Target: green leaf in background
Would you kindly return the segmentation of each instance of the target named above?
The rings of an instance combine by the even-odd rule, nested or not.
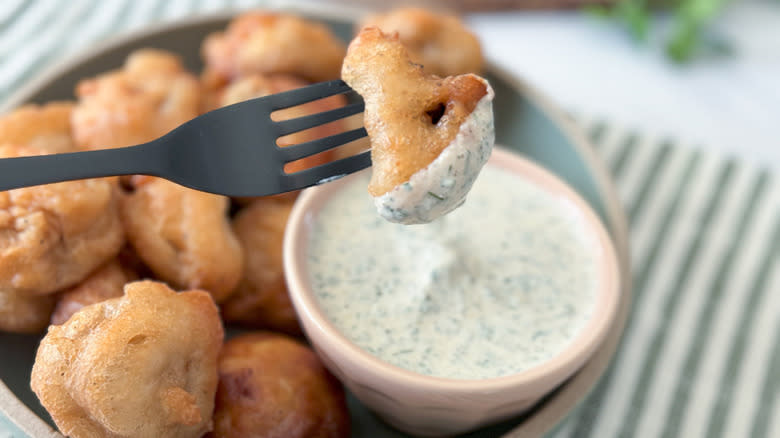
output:
[[[649,16],[646,12],[647,5],[645,0],[625,0],[619,2],[616,6],[615,11],[617,18],[623,20],[627,25],[629,31],[634,38],[639,41],[644,41],[647,36]]]
[[[702,40],[702,30],[709,22],[715,18],[725,5],[726,0],[684,0],[680,2],[675,14],[675,27],[671,37],[667,43],[667,54],[674,60],[678,62],[684,62],[690,59],[700,45]]]
[[[595,16],[603,18],[611,18],[625,25],[631,36],[638,41],[644,41],[647,35],[649,16],[647,12],[646,0],[621,0],[613,6],[609,7],[601,5],[590,5],[585,7],[586,11]]]
[[[720,40],[713,40],[704,36],[704,32],[709,24],[725,7],[727,0],[678,0],[674,1],[620,0],[611,6],[593,5],[585,8],[588,13],[598,17],[610,19],[622,24],[636,41],[645,42],[650,28],[651,18],[654,13],[663,10],[673,10],[673,20],[671,32],[666,41],[666,54],[672,60],[679,63],[689,62],[696,53],[705,53],[721,55],[732,53],[731,47],[727,42]]]

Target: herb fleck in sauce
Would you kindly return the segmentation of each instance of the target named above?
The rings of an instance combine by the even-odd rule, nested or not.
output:
[[[514,175],[488,165],[474,185],[463,207],[428,225],[407,226],[390,223],[378,216],[369,196],[365,193],[366,175],[356,178],[336,194],[316,218],[309,249],[308,267],[317,301],[332,323],[351,341],[384,361],[409,370],[433,376],[461,379],[489,378],[513,374],[545,361],[564,349],[590,317],[596,293],[595,263],[589,252],[593,245],[573,206]]]

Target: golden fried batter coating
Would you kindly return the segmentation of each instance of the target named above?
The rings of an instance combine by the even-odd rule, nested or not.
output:
[[[62,153],[75,151],[76,147],[73,141],[70,123],[70,119],[74,104],[70,102],[54,102],[44,105],[25,105],[0,118],[0,144],[11,144],[47,153]]]
[[[217,438],[283,437],[287,438],[310,437],[326,438],[347,437],[350,431],[349,416],[345,402],[344,391],[339,383],[323,366],[315,354],[308,348],[283,335],[259,332],[240,336],[227,341],[219,357],[219,384],[216,398],[214,418],[214,431],[210,436]]]
[[[74,285],[82,280],[92,271],[116,255],[125,240],[118,212],[116,191],[112,183],[105,179],[89,179],[17,189],[0,193],[0,291],[37,295],[52,293]],[[0,157],[13,157],[31,155],[32,149],[6,145],[0,147]]]
[[[231,229],[227,214],[229,198],[190,189],[160,178],[137,176],[133,178],[135,190],[121,198],[121,216],[129,241],[143,262],[161,279],[180,289],[203,289],[211,292],[216,301],[223,301],[234,289],[240,280],[243,267],[243,256],[240,245]]]
[[[396,35],[388,36],[375,27],[368,27],[363,29],[351,43],[343,65],[342,78],[365,99],[364,123],[372,144],[372,175],[368,191],[374,196],[385,194],[400,184],[406,182],[417,171],[427,166],[453,141],[462,123],[471,113],[481,98],[487,94],[487,87],[484,81],[473,74],[443,78],[425,74],[420,66],[411,62],[406,50]]]
[[[480,44],[478,38],[466,28],[463,22],[457,16],[435,13],[425,9],[409,7],[397,9],[383,14],[372,15],[363,20],[360,27],[377,27],[387,33],[398,32],[401,41],[408,50],[412,62],[423,65],[425,72],[443,77],[471,73],[480,73],[484,62]]]
[[[136,145],[158,138],[185,122],[197,116],[199,112],[200,89],[196,77],[185,70],[177,56],[161,50],[145,49],[132,52],[121,69],[82,81],[77,85],[76,91],[79,101],[72,114],[72,125],[77,146],[86,149],[100,149]]]
[[[229,322],[237,322],[247,326],[273,329],[296,335],[301,333],[292,304],[289,297],[284,278],[282,258],[282,245],[285,226],[293,203],[267,199],[258,199],[240,211],[233,220],[233,228],[242,246],[245,257],[245,265],[242,279],[234,293],[221,305],[223,318]]]
[[[88,305],[104,301],[111,298],[123,296],[123,288],[125,284],[136,279],[135,273],[124,269],[118,260],[114,259],[98,269],[78,285],[64,292],[58,296],[56,305],[51,317],[51,323],[58,325],[67,321],[75,312]]]
[[[126,284],[124,296],[82,308],[62,325],[53,325],[41,342],[32,371],[31,387],[62,433],[71,437],[198,437],[210,430],[217,380],[217,361],[223,338],[223,330],[217,308],[209,294],[199,291],[176,293],[162,283],[144,281]]]
[[[55,304],[56,297],[52,295],[35,296],[22,293],[0,290],[0,331],[20,333],[36,333],[41,332],[47,327],[52,310]]]
[[[225,31],[212,34],[205,39],[202,46],[202,53],[207,69],[229,81],[252,73],[271,74],[288,74],[302,77],[307,80],[315,82],[338,79],[342,60],[345,53],[345,46],[325,25],[287,14],[264,12],[249,12],[239,16],[232,21]]]

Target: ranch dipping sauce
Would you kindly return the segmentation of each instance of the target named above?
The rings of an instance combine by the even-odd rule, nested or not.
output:
[[[585,325],[593,310],[597,280],[595,260],[591,254],[595,237],[588,235],[575,207],[568,200],[556,198],[534,184],[497,167],[488,164],[474,184],[464,206],[428,225],[402,225],[390,223],[378,216],[370,196],[366,192],[367,174],[362,173],[337,192],[314,219],[307,262],[313,292],[324,314],[345,337],[374,356],[399,367],[430,376],[459,379],[485,379],[513,374],[544,362],[563,350]]]

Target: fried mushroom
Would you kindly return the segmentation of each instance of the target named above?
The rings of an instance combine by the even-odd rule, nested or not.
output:
[[[55,308],[51,316],[51,323],[57,325],[65,323],[72,315],[85,306],[122,296],[124,284],[136,279],[135,273],[123,268],[118,260],[114,259],[92,273],[78,285],[59,294]]]
[[[223,318],[228,322],[234,322],[245,326],[278,330],[298,336],[301,332],[285,283],[282,258],[282,245],[285,226],[292,206],[292,202],[283,202],[271,199],[258,199],[237,213],[232,225],[244,251],[245,261],[243,276],[234,293],[221,305]]]
[[[344,392],[340,384],[323,366],[312,350],[283,335],[259,332],[241,335],[226,342],[219,359],[219,383],[215,405],[213,438],[227,438],[280,437],[295,438],[314,437],[325,438],[348,437],[350,427]]]
[[[199,437],[211,429],[211,420],[217,383],[217,360],[223,339],[223,331],[217,308],[209,294],[202,291],[175,292],[160,282],[144,281],[126,284],[124,296],[85,307],[77,312],[64,325],[52,325],[40,344],[32,370],[31,387],[62,433],[71,437]]]
[[[285,74],[299,76],[307,80],[315,82],[338,79],[345,48],[344,44],[324,25],[289,14],[265,12],[248,12],[237,17],[230,23],[225,31],[211,34],[204,41],[202,47],[202,55],[206,65],[205,71],[215,79],[230,82],[240,77],[255,73],[266,74]]]
[[[227,212],[230,200],[226,197],[193,190],[160,178],[141,176],[135,176],[131,179],[132,191],[121,198],[120,210],[128,241],[141,259],[159,278],[180,289],[203,289],[209,291],[217,302],[224,300],[235,288],[240,280],[243,267],[243,254],[239,243],[231,229]]]
[[[34,296],[17,292],[0,290],[0,331],[18,333],[37,333],[43,331],[47,326],[54,307],[56,298],[52,295]]]
[[[133,52],[127,59],[122,69],[106,73],[94,78],[83,80],[77,85],[76,94],[79,100],[72,116],[72,125],[77,146],[83,149],[106,149],[141,144],[162,136],[183,123],[197,116],[199,112],[200,87],[197,78],[185,70],[179,58],[169,52],[153,49],[144,49]]]
[[[494,141],[492,103],[493,92],[486,80],[472,74],[442,78],[425,74],[420,66],[412,62],[397,35],[388,35],[374,27],[367,27],[351,42],[343,65],[342,78],[365,99],[364,124],[371,140],[372,174],[368,189],[381,215],[390,221],[402,223],[426,223],[449,212],[461,205],[479,172],[489,157]]]
[[[23,188],[0,192],[0,291],[32,295],[49,294],[77,284],[91,272],[117,254],[125,240],[118,212],[116,188],[107,179],[87,179]],[[36,154],[31,147],[0,146],[0,157],[15,157]]]
[[[70,123],[71,114],[74,106],[72,102],[53,102],[45,105],[25,105],[0,118],[0,144],[12,144],[24,148],[29,148],[33,150],[48,153],[60,153],[73,152],[77,149],[73,140]]]
[[[423,65],[425,72],[443,77],[471,73],[480,73],[484,62],[481,48],[478,38],[466,28],[463,22],[456,16],[443,13],[437,13],[421,8],[408,7],[396,9],[382,14],[372,15],[363,20],[359,27],[377,27],[387,33],[398,33],[401,41],[408,50],[412,62]]]

